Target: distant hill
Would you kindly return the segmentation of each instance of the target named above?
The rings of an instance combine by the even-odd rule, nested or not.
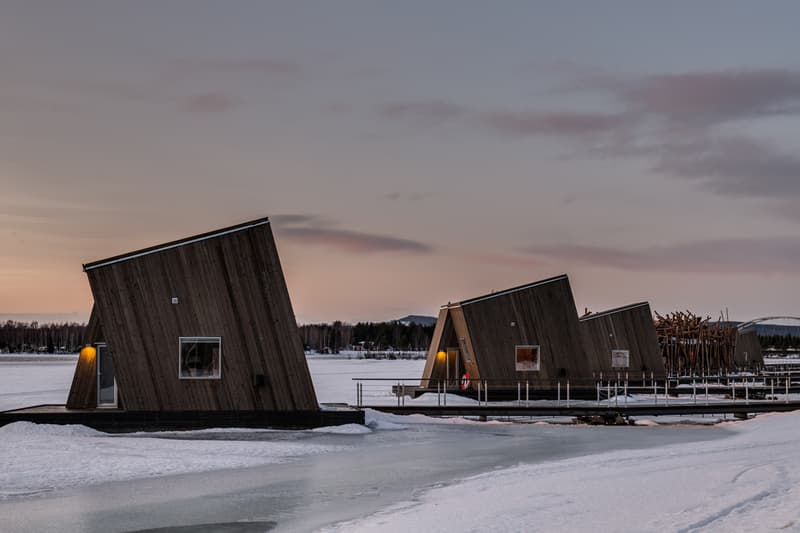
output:
[[[435,325],[436,321],[436,317],[417,315],[409,315],[404,317],[397,320],[397,321],[404,325],[419,324],[417,325],[428,326]]]

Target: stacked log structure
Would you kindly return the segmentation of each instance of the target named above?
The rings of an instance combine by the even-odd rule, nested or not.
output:
[[[710,316],[704,318],[687,311],[677,311],[663,316],[656,312],[655,326],[662,355],[668,373],[687,375],[706,375],[734,370],[735,366],[734,357],[737,334],[736,328],[720,320],[712,323]]]

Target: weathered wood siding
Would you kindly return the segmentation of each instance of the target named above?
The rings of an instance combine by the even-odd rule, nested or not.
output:
[[[763,366],[763,356],[761,347],[756,330],[752,329],[745,332],[737,332],[736,344],[734,354],[734,361],[736,365],[741,368],[748,368],[754,366]]]
[[[90,358],[80,356],[77,363],[72,383],[66,404],[67,409],[88,409],[95,408],[97,404],[97,362],[96,357]],[[93,306],[83,341],[83,345],[93,345],[97,342],[102,342],[102,332],[97,311]]]
[[[235,410],[315,410],[318,406],[273,237],[269,224],[261,224],[195,242],[189,241],[174,247],[96,267],[87,264],[87,273],[105,338],[114,362],[118,387],[125,400],[125,408],[130,411]],[[221,379],[178,379],[179,337],[222,337]],[[258,388],[254,382],[256,375],[265,375],[265,384]],[[178,298],[178,305],[171,302],[173,296]]]
[[[621,308],[593,314],[579,319],[586,351],[590,358],[592,371],[599,375],[601,371],[604,377],[609,379],[619,373],[625,374],[626,370],[613,368],[611,362],[611,350],[628,350],[630,355],[630,365],[627,371],[631,379],[640,379],[644,371],[648,379],[652,373],[658,378],[665,377],[665,367],[660,352],[652,314],[649,304],[645,302]]]

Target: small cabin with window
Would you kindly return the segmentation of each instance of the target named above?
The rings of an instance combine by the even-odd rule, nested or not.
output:
[[[484,380],[492,389],[515,389],[520,384],[542,389],[556,388],[560,380],[563,386],[568,378],[575,387],[594,387],[589,359],[585,350],[579,326],[576,308],[568,277],[560,276],[446,305],[441,307],[428,354],[421,384],[422,389],[434,389],[445,384],[450,388],[477,389],[477,381]]]
[[[586,351],[590,358],[592,371],[598,378],[611,379],[627,376],[630,380],[663,379],[665,375],[665,365],[659,349],[658,340],[649,303],[643,302],[622,307],[585,315],[579,320]]]
[[[757,331],[755,328],[743,330],[737,330],[736,334],[734,354],[734,365],[740,369],[754,370],[763,367],[764,360],[761,346]]]
[[[318,411],[319,408],[268,219],[264,218],[83,265],[95,300],[87,331],[86,347],[80,354],[66,409],[114,409],[132,412],[239,412],[244,411],[279,412]]]

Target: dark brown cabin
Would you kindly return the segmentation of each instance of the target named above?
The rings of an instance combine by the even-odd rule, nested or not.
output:
[[[734,355],[734,363],[736,367],[744,369],[754,369],[763,366],[763,357],[762,350],[756,329],[754,328],[743,331],[737,331]]]
[[[586,351],[591,361],[591,369],[599,377],[601,371],[605,379],[612,379],[618,374],[623,375],[628,374],[631,380],[641,379],[643,373],[648,380],[652,376],[660,380],[665,377],[665,368],[659,347],[651,310],[647,301],[601,312],[589,314],[579,318]]]
[[[73,409],[107,407],[139,412],[190,411],[315,411],[319,408],[299,336],[286,284],[268,219],[265,218],[83,265],[95,300],[86,341],[97,348],[96,355],[80,357],[66,407]]]
[[[436,324],[423,375],[421,386],[435,389],[440,381],[446,381],[452,386],[459,386],[465,373],[470,376],[469,388],[477,388],[477,380],[487,380],[492,388],[516,388],[518,383],[529,383],[531,387],[548,388],[569,379],[574,386],[594,387],[590,361],[584,348],[573,296],[567,275],[557,277],[451,304],[442,307]]]

